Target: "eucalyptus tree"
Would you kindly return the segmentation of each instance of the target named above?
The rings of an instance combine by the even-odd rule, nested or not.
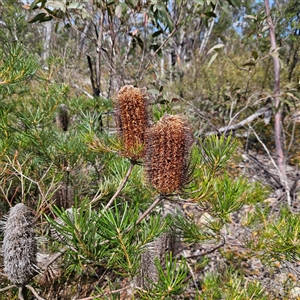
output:
[[[200,47],[201,33],[212,18],[216,17],[215,11],[217,6],[221,9],[228,9],[229,5],[239,5],[239,1],[193,1],[189,0],[171,1],[126,1],[122,2],[116,1],[53,1],[35,0],[30,7],[35,14],[30,23],[53,21],[59,27],[63,26],[68,30],[72,30],[78,33],[77,54],[88,56],[93,92],[94,96],[104,92],[109,96],[121,86],[126,83],[133,83],[138,85],[158,79],[167,74],[170,65],[189,59],[195,50]]]

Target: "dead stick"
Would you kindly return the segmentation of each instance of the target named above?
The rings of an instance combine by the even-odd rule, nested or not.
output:
[[[134,164],[132,161],[130,161],[130,165],[128,170],[124,178],[119,186],[117,190],[105,207],[105,209],[106,211],[117,197],[121,191],[124,187],[132,171]]]

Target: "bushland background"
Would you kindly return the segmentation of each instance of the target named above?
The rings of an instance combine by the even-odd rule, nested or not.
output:
[[[36,232],[44,239],[39,242],[40,253],[50,256],[60,251],[68,239],[69,248],[32,283],[42,296],[48,299],[123,299],[127,298],[168,299],[300,299],[299,222],[299,101],[300,1],[220,1],[216,0],[152,1],[23,1],[0,0],[0,215],[4,216],[14,204],[21,202],[36,210]],[[166,113],[185,115],[193,129],[195,143],[192,153],[193,179],[183,194],[170,196],[179,211],[165,227],[177,228],[184,246],[182,252],[167,257],[167,263],[157,266],[161,283],[129,293],[130,284],[138,269],[132,266],[133,258],[141,253],[141,245],[162,235],[159,210],[149,213],[148,224],[128,235],[128,228],[153,202],[157,193],[143,178],[143,166],[137,165],[127,179],[129,160],[118,154],[121,147],[116,137],[113,99],[124,84],[147,89],[153,123]],[[97,214],[116,195],[113,206],[105,210],[107,223],[102,225],[107,232],[102,239],[112,239],[118,227],[125,236],[107,248],[103,247],[91,220],[98,222]],[[60,240],[51,236],[51,229],[56,223],[52,220],[64,219],[65,229],[56,228],[64,238]],[[66,110],[69,120],[68,128],[62,128],[58,116]],[[64,210],[72,207],[83,212],[75,221]],[[17,299],[17,290],[1,292],[1,299]],[[1,289],[10,284],[1,272]],[[135,239],[142,230],[144,239],[139,236],[140,245]],[[88,237],[84,232],[95,232]]]

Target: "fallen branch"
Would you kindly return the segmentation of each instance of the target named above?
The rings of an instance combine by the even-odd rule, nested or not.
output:
[[[91,300],[101,297],[105,296],[110,295],[124,291],[130,288],[130,286],[128,286],[117,290],[106,292],[104,292],[104,293],[93,296],[88,297],[79,299],[80,300]]]
[[[262,164],[258,159],[253,156],[249,154],[246,154],[249,159],[250,159],[264,170],[265,173],[269,175],[269,177],[273,178],[273,179],[276,183],[278,185],[274,187],[277,189],[282,188],[282,186],[281,182],[277,179],[275,175],[268,171],[267,167]]]
[[[10,285],[4,288],[0,289],[0,292],[3,292],[12,288],[16,287],[16,285]]]
[[[81,88],[76,84],[71,85],[80,91],[88,97],[88,98],[93,99],[95,98],[89,93]]]
[[[269,117],[272,113],[272,109],[269,107],[262,107],[254,113],[245,119],[240,122],[236,124],[233,124],[229,126],[225,126],[220,128],[216,131],[213,131],[206,134],[206,136],[214,135],[215,134],[219,134],[225,132],[225,133],[229,131],[235,130],[246,126],[246,125],[250,123],[259,117],[263,115],[266,117]]]
[[[31,285],[26,285],[26,288],[30,290],[37,300],[45,300],[45,299],[38,295],[38,294],[35,290]]]

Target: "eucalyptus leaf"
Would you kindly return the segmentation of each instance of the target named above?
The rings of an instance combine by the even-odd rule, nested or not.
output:
[[[81,10],[83,8],[83,4],[78,2],[74,2],[70,3],[68,6],[67,4],[68,9],[77,9]]]
[[[211,65],[217,57],[218,56],[218,52],[217,52],[213,54],[207,66],[208,67],[212,66]]]
[[[214,46],[206,53],[209,54],[214,51],[218,51],[226,45],[223,44],[218,44]]]

